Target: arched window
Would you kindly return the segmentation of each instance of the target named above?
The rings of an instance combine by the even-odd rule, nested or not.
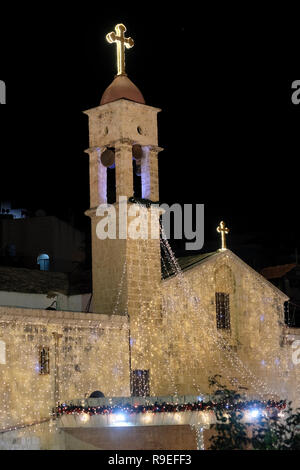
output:
[[[37,263],[40,267],[40,270],[45,271],[49,271],[50,264],[50,260],[49,256],[45,253],[43,253],[39,255],[37,259]]]

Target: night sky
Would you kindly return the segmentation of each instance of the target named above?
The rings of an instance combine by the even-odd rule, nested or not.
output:
[[[257,268],[270,264],[293,262],[296,247],[300,252],[299,229],[299,187],[300,107],[291,103],[291,83],[299,77],[299,40],[295,41],[296,21],[291,12],[290,19],[280,22],[257,15],[255,22],[249,21],[250,15],[240,12],[239,21],[233,19],[229,10],[198,14],[190,7],[162,12],[157,3],[140,4],[139,8],[111,10],[85,4],[65,13],[53,6],[40,11],[18,10],[17,19],[12,11],[6,17],[7,28],[1,30],[1,80],[5,80],[7,87],[7,106],[1,106],[1,136],[0,143],[1,165],[0,199],[10,199],[16,207],[39,209],[66,219],[74,213],[76,226],[86,229],[90,221],[82,214],[89,206],[89,183],[88,156],[83,152],[88,146],[88,120],[82,111],[99,105],[102,94],[116,74],[115,46],[107,44],[105,37],[121,21],[127,26],[127,35],[135,39],[135,47],[126,53],[126,70],[130,79],[141,89],[147,104],[163,109],[159,116],[159,145],[165,149],[159,156],[161,202],[205,203],[205,245],[202,251],[211,251],[220,247],[216,227],[223,218],[231,230],[228,242],[231,249]],[[179,253],[183,246],[178,243],[175,247]]]

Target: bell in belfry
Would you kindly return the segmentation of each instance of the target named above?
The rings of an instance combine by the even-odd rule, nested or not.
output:
[[[111,149],[106,149],[101,155],[101,161],[102,165],[106,167],[106,168],[110,168],[114,166],[115,162],[115,152]]]
[[[142,147],[138,144],[134,144],[132,148],[132,154],[133,158],[135,161],[135,172],[137,176],[141,176],[141,161],[143,157],[143,152]]]
[[[143,151],[141,145],[137,144],[134,144],[132,147],[132,154],[134,159],[138,161],[142,159],[143,155]]]

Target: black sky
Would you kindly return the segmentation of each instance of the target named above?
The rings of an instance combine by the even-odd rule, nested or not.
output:
[[[288,18],[274,21],[257,14],[252,21],[250,12],[236,11],[237,17],[232,17],[230,10],[197,11],[190,5],[161,10],[159,3],[148,3],[115,9],[86,3],[67,12],[52,6],[30,12],[29,8],[7,13],[6,26],[0,33],[2,51],[0,78],[7,83],[7,106],[1,106],[1,137],[0,141],[1,171],[0,199],[11,199],[17,206],[46,209],[47,213],[64,217],[75,211],[77,225],[86,226],[89,222],[82,214],[89,207],[88,157],[83,150],[88,147],[88,122],[82,111],[98,105],[102,94],[115,75],[115,47],[106,43],[105,36],[119,21],[127,25],[127,34],[135,39],[135,47],[126,54],[127,74],[142,91],[147,104],[161,108],[159,116],[159,143],[165,150],[159,155],[161,202],[204,203],[206,240],[204,251],[214,248],[216,224],[223,218],[231,228],[231,248],[247,257],[241,247],[249,247],[248,261],[255,264],[253,252],[269,253],[262,263],[290,262],[294,248],[300,248],[299,231],[299,162],[300,108],[291,103],[291,83],[299,77],[299,37],[297,43],[297,17],[290,12]]]

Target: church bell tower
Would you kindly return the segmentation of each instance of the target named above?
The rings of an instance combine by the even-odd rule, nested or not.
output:
[[[92,241],[93,313],[128,315],[130,324],[130,344],[132,351],[132,369],[149,369],[145,355],[149,338],[145,336],[145,328],[150,328],[148,323],[160,315],[158,296],[161,278],[159,226],[159,209],[152,204],[159,201],[158,166],[158,154],[162,149],[158,147],[157,116],[159,109],[146,105],[142,93],[125,74],[125,49],[133,46],[133,40],[125,37],[126,27],[121,24],[116,26],[116,31],[107,35],[108,42],[117,44],[118,73],[103,94],[100,105],[85,112],[89,118],[89,147],[88,151],[90,162],[90,208],[86,213],[91,219]],[[116,238],[98,238],[97,227],[104,216],[99,214],[98,207],[107,204],[113,205],[116,215]],[[131,221],[142,214],[149,229],[146,237],[141,227],[137,227],[137,234],[133,237],[128,235]],[[126,232],[120,235],[120,212],[126,219]],[[154,232],[159,235],[153,237]]]

